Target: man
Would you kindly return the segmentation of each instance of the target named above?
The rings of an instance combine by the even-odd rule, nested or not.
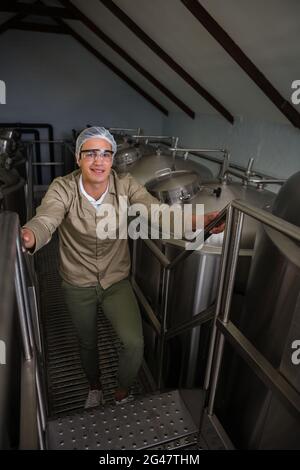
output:
[[[102,203],[111,204],[118,215],[119,211],[119,196],[127,196],[129,204],[142,203],[150,210],[152,204],[159,202],[129,175],[120,179],[112,168],[113,158],[117,149],[116,143],[113,137],[106,129],[99,127],[91,127],[81,132],[76,141],[76,158],[79,169],[63,177],[56,178],[50,186],[35,216],[22,229],[23,245],[33,253],[49,242],[55,230],[59,228],[60,273],[63,280],[62,285],[66,304],[76,329],[79,341],[81,359],[90,387],[89,393],[85,404],[86,408],[99,405],[103,400],[98,364],[97,335],[96,321],[97,317],[97,307],[100,302],[103,311],[118,335],[123,345],[119,360],[118,376],[119,386],[115,393],[116,403],[127,399],[131,385],[137,374],[143,358],[143,342],[142,325],[138,305],[128,278],[130,270],[130,257],[127,239],[100,239],[97,235],[97,226],[101,219],[98,209]],[[205,214],[205,224],[215,217],[217,213]],[[221,231],[223,227],[215,229],[214,233]]]

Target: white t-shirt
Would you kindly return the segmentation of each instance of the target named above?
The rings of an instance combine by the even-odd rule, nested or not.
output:
[[[82,175],[80,175],[79,184],[81,193],[83,194],[94,207],[97,210],[100,206],[102,202],[108,191],[109,183],[107,186],[106,190],[98,200],[96,200],[86,192],[84,188],[82,179]]]

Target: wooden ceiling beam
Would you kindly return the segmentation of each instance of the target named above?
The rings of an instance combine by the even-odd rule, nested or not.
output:
[[[11,29],[16,29],[26,31],[42,32],[60,34],[66,34],[66,32],[62,27],[58,25],[54,25],[42,24],[30,22],[15,21],[11,26]]]
[[[24,15],[31,15],[44,16],[48,17],[51,16],[55,16],[60,18],[71,19],[76,19],[76,13],[68,11],[64,8],[58,7],[49,7],[45,5],[37,4],[31,4],[16,2],[2,0],[0,4],[0,12],[15,12]]]
[[[176,73],[217,111],[232,124],[234,122],[234,118],[228,110],[211,94],[201,85],[185,70],[148,35],[119,7],[111,0],[98,0],[113,14],[134,34],[145,44]]]
[[[0,25],[0,34],[4,33],[12,27],[14,23],[20,21],[26,17],[27,15],[22,14],[19,14],[15,15],[11,18]]]
[[[199,2],[198,0],[180,0],[186,7],[198,20],[201,24],[228,53],[232,58],[245,72],[255,83],[260,89],[272,102],[279,110],[295,127],[300,128],[300,114],[278,91],[252,61],[248,57],[242,50],[231,38],[227,33],[215,20]]]
[[[154,86],[169,99],[181,109],[190,117],[194,119],[195,115],[194,111],[177,97],[149,72],[134,59],[121,47],[117,44],[109,37],[94,23],[76,7],[68,0],[60,0],[60,3],[71,12],[77,15],[81,22],[89,29],[100,39],[119,55]]]

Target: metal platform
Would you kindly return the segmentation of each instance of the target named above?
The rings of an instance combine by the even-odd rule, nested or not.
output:
[[[148,449],[190,437],[189,443],[196,441],[197,428],[182,400],[178,391],[149,396],[123,405],[99,408],[59,418],[48,422],[48,449],[111,449],[137,449]]]

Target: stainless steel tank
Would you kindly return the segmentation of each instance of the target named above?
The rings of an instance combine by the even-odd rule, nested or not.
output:
[[[126,143],[117,153],[114,159],[114,167],[118,173],[131,173],[141,184],[145,184],[151,179],[162,172],[166,171],[185,170],[189,170],[198,173],[202,181],[210,181],[214,178],[211,170],[204,165],[193,161],[189,158],[185,158],[177,155],[175,157],[167,147],[164,148],[160,147],[156,148],[154,145],[139,143]]]
[[[229,202],[236,198],[243,199],[260,208],[270,205],[274,197],[273,193],[237,183],[223,184],[210,178],[210,183],[207,179],[211,171],[205,167],[201,178],[203,165],[199,165],[198,172],[191,171],[188,165],[182,171],[168,169],[158,171],[161,155],[152,155],[152,157],[142,158],[134,166],[134,175],[140,182],[144,183],[150,192],[164,202],[170,203],[179,202],[183,204],[191,203],[194,210],[197,204],[204,204],[205,213],[224,209]],[[168,316],[168,327],[177,326],[197,314],[208,308],[215,301],[218,279],[220,258],[223,234],[211,236],[202,249],[193,253],[172,271],[170,282],[170,292]],[[189,333],[170,341],[166,356],[166,381],[169,386],[182,386],[189,387],[201,383],[203,376],[197,373],[200,358],[203,362],[203,373],[209,334],[209,326],[196,327]],[[145,294],[147,299],[154,310],[159,312],[161,304],[162,268],[144,243],[140,239],[136,245],[137,261],[134,267],[137,282]],[[236,290],[244,293],[257,226],[254,222],[247,217],[244,226],[236,286]],[[183,250],[184,244],[177,241],[176,245],[168,242],[156,242],[171,261]],[[155,356],[155,340],[149,327],[145,325],[146,358],[151,362]],[[164,156],[169,162],[173,160],[173,156]],[[183,165],[187,163],[183,159],[177,158]],[[150,352],[146,353],[148,344]],[[176,369],[171,367],[176,363]],[[151,172],[155,169],[156,175]]]
[[[292,362],[292,343],[300,340],[300,248],[297,243],[268,227],[262,226],[257,237],[243,308],[236,312],[233,305],[234,322],[239,326],[243,333],[289,383],[300,394],[300,365]],[[300,424],[299,417],[287,410],[274,393],[270,391],[250,368],[227,346],[222,366],[217,395],[216,412],[230,438],[237,447],[247,449],[300,449]],[[273,214],[300,227],[299,203],[300,199],[300,171],[287,181],[277,196],[272,209]]]
[[[20,174],[24,175],[25,159],[23,153],[24,150],[20,142],[20,136],[17,131],[8,129],[2,129],[0,132],[0,210],[9,210],[18,213],[22,224],[26,222],[26,205],[24,185],[25,185],[25,181]]]

